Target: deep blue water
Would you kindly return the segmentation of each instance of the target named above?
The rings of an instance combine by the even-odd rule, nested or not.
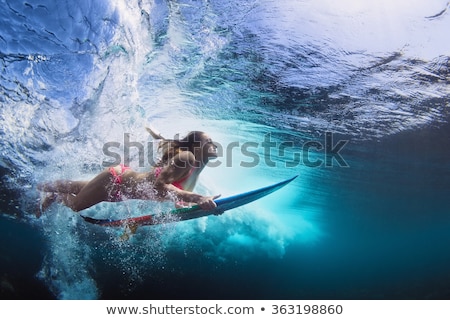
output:
[[[449,144],[450,44],[447,33],[450,23],[447,1],[325,1],[86,1],[0,1],[0,91],[1,178],[0,255],[1,298],[16,299],[445,299],[450,297],[450,238],[449,193],[450,189]],[[271,184],[298,174],[298,178],[285,188],[250,205],[216,216],[185,222],[142,228],[128,241],[120,241],[121,230],[89,225],[68,209],[55,204],[40,220],[34,216],[38,194],[35,188],[38,181],[60,179],[90,179],[110,160],[102,147],[111,142],[121,143],[117,151],[125,159],[127,138],[132,143],[130,165],[137,170],[148,170],[156,149],[144,128],[150,122],[167,136],[199,129],[207,132],[222,146],[223,156],[203,173],[197,191],[201,193],[230,195]],[[170,205],[140,201],[100,204],[83,212],[92,217],[136,216],[162,210]]]

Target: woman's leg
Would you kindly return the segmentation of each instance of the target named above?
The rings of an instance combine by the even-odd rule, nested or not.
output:
[[[66,202],[61,199],[69,197],[70,194],[75,195],[79,193],[83,187],[87,185],[90,181],[82,181],[60,180],[56,180],[58,181],[38,184],[37,189],[44,192],[48,192],[41,201],[41,203],[36,212],[36,217],[39,218],[53,203],[57,201],[65,203]]]
[[[57,201],[62,203],[76,212],[83,210],[103,201],[109,200],[110,191],[112,187],[113,179],[109,171],[105,170],[90,181],[81,181],[59,180],[54,182],[41,184],[37,188],[42,191],[51,193],[42,201],[42,211],[45,211],[53,202]]]
[[[60,201],[64,203],[68,207],[72,209],[73,211],[78,212],[99,203],[104,201],[108,201],[110,197],[110,191],[113,187],[113,178],[110,173],[107,169],[98,175],[93,179],[87,183],[76,193],[63,193],[58,195]]]
[[[60,193],[77,194],[81,191],[81,189],[89,183],[89,181],[81,181],[61,180],[57,180],[57,181],[38,184],[37,189],[41,191],[48,192]]]

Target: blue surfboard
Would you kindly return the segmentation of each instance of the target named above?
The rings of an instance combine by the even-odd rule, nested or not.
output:
[[[167,219],[160,219],[161,215],[157,215],[153,214],[116,220],[108,219],[97,219],[81,215],[82,218],[86,221],[93,224],[110,227],[135,226],[155,225],[170,222],[175,222],[194,219],[215,214],[221,214],[226,211],[232,209],[245,205],[268,195],[276,191],[285,186],[296,178],[296,176],[278,183],[269,186],[232,196],[215,200],[217,207],[212,210],[203,210],[198,205],[188,208],[181,208],[172,210],[162,215],[171,215],[175,218],[167,222]]]

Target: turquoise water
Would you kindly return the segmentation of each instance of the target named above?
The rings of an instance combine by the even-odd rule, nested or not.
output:
[[[0,255],[1,297],[12,299],[444,299],[450,296],[449,212],[450,170],[448,165],[449,121],[449,46],[445,33],[450,24],[446,1],[423,3],[419,1],[381,1],[333,3],[329,1],[114,1],[30,1],[24,3],[2,0],[0,15],[1,102],[0,117],[1,180]],[[223,215],[141,229],[128,241],[120,241],[121,230],[90,225],[68,209],[55,204],[40,220],[34,217],[37,197],[36,184],[44,180],[93,178],[111,158],[104,152],[105,145],[119,145],[114,151],[136,170],[147,171],[156,158],[156,148],[144,128],[150,123],[168,137],[194,130],[207,131],[220,146],[223,154],[202,173],[197,192],[227,196],[272,184],[298,174],[297,180],[268,197]],[[135,216],[166,210],[171,205],[136,200],[119,203],[98,204],[82,213],[97,218]]]

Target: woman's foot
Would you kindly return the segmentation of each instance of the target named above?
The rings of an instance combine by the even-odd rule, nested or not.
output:
[[[45,192],[59,192],[59,181],[54,181],[56,182],[48,182],[38,183],[36,187],[38,191]]]
[[[38,208],[36,213],[36,217],[39,219],[43,212],[44,212],[56,201],[58,197],[57,193],[49,193],[51,194],[47,194],[43,200],[41,199],[39,205],[38,203]]]

